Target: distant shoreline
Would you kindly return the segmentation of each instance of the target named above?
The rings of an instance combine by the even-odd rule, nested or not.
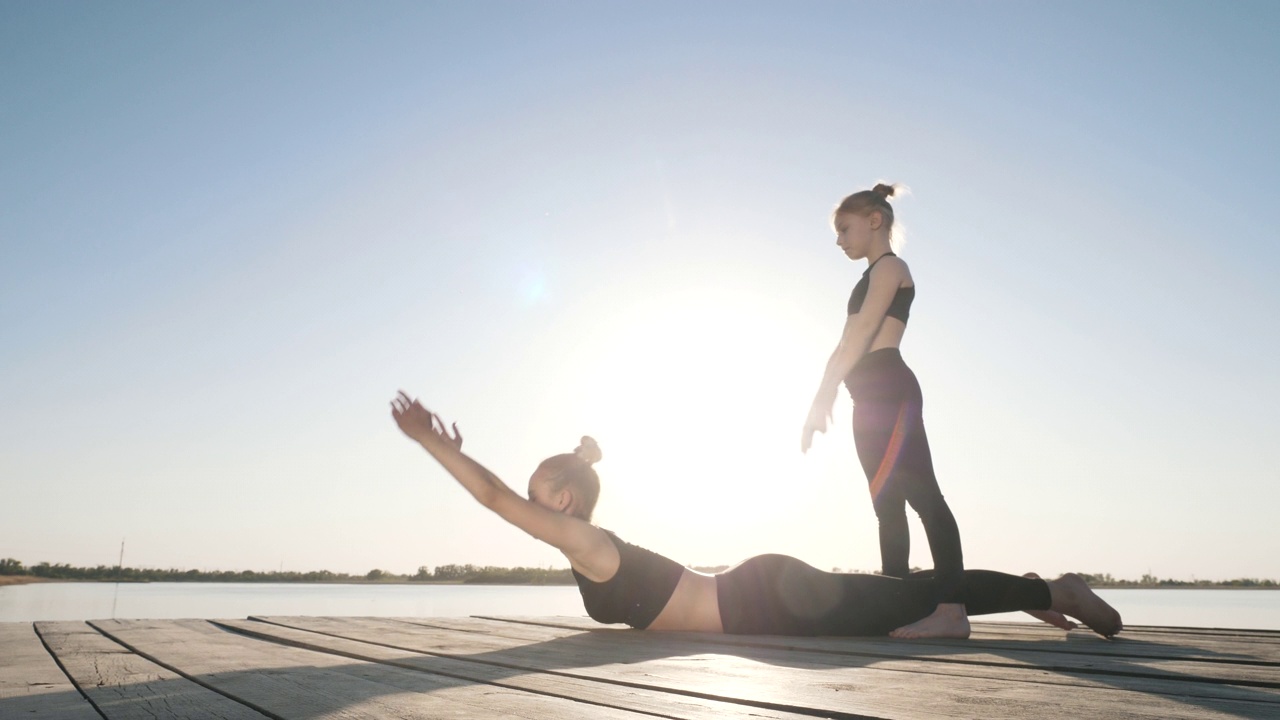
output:
[[[271,584],[310,585],[412,586],[429,585],[528,587],[571,587],[574,583],[554,582],[469,582],[458,580],[429,580],[383,579],[376,580],[354,579],[313,581],[309,580],[177,580],[173,579],[155,580],[74,579],[48,578],[33,576],[0,576],[0,587],[42,583],[110,583],[119,582],[127,584],[175,583],[190,584],[248,584],[252,585]],[[1188,585],[1090,584],[1091,588],[1097,590],[1201,590],[1205,589],[1259,591],[1280,591],[1278,587],[1204,584],[1198,585]]]
[[[0,562],[0,586],[52,581],[73,582],[147,583],[151,582],[333,584],[366,585],[390,584],[489,585],[516,586],[574,586],[575,577],[569,568],[503,567],[450,564],[433,567],[421,566],[415,574],[401,574],[376,568],[362,575],[324,570],[300,571],[211,571],[110,566],[80,567],[42,562],[29,568],[14,558],[2,558]],[[1263,578],[1240,578],[1218,581],[1163,578],[1148,573],[1137,579],[1117,578],[1109,573],[1081,573],[1080,577],[1094,589],[1280,589],[1280,581]],[[729,566],[690,566],[693,571],[712,574],[726,570]]]
[[[172,583],[191,584],[243,584],[250,585],[273,584],[308,585],[432,585],[534,587],[542,586],[557,587],[565,587],[574,586],[574,582],[497,582],[449,580],[417,580],[395,579],[369,580],[362,579],[304,580],[213,580],[206,579],[194,580],[165,579],[151,580],[95,578],[48,578],[33,576],[0,576],[0,587],[6,586],[45,583],[86,583],[107,584],[111,583],[134,584]]]
[[[61,582],[60,580],[56,580],[30,576],[20,576],[0,575],[0,587],[11,585],[18,585],[35,583],[54,582]]]

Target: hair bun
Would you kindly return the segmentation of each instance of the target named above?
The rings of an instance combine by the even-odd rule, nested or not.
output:
[[[878,183],[872,188],[871,192],[886,199],[895,195],[898,189],[897,184],[892,184]]]
[[[590,466],[602,459],[602,453],[596,441],[589,436],[582,436],[581,443],[574,451],[575,456],[576,455]]]

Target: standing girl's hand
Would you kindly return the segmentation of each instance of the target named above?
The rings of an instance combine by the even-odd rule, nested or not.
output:
[[[428,410],[417,399],[412,399],[403,391],[399,391],[397,395],[391,402],[393,418],[399,427],[408,437],[423,444],[441,439],[460,450],[462,443],[462,437],[455,423],[451,425],[453,432],[451,436],[439,416]]]
[[[815,432],[824,433],[831,416],[831,408],[834,403],[834,397],[831,403],[823,403],[816,399],[811,407],[802,432],[801,448],[803,454],[812,446],[812,439]]]

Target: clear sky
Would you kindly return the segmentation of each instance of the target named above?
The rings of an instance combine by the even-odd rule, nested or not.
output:
[[[972,567],[1209,578],[1280,577],[1280,286],[1280,140],[1280,4],[1159,1],[1115,3],[930,2],[2,3],[0,17],[0,558],[110,565],[127,538],[126,564],[155,567],[409,572],[442,563],[566,566],[560,555],[490,516],[392,425],[387,402],[402,387],[460,426],[475,457],[522,492],[535,464],[593,434],[604,451],[598,524],[687,564],[727,564],[764,551],[790,553],[821,567],[877,568],[877,528],[848,427],[851,404],[842,393],[832,430],[801,456],[799,431],[861,269],[835,247],[828,214],[840,197],[884,179],[909,184],[913,194],[895,203],[918,293],[902,352],[921,380],[936,467]],[[913,514],[913,564],[932,564]]]

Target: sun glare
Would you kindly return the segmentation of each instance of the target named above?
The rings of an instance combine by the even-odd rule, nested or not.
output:
[[[662,518],[674,536],[684,536],[685,556],[697,563],[702,556],[725,558],[742,547],[742,536],[756,535],[789,499],[788,482],[804,471],[798,436],[820,367],[814,367],[815,349],[795,311],[776,297],[765,297],[750,288],[705,287],[671,291],[610,313],[610,322],[579,353],[582,382],[592,390],[583,399],[609,462],[608,489],[601,504],[601,523],[624,523],[630,518]],[[715,535],[737,539],[722,550],[713,539],[695,536],[713,510]]]

